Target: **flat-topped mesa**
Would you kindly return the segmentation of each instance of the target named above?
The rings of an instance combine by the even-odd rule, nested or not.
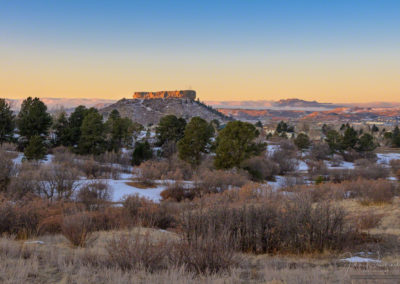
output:
[[[133,96],[133,99],[159,99],[161,98],[166,99],[172,98],[179,99],[188,99],[195,100],[196,96],[196,91],[192,90],[178,90],[174,91],[169,91],[149,92],[135,92]]]

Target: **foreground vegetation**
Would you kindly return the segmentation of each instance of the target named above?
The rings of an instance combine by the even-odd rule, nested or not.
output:
[[[389,132],[373,128],[368,134],[345,124],[336,129],[324,125],[321,129],[323,139],[313,142],[306,133],[284,122],[279,122],[274,133],[267,134],[261,124],[232,121],[222,127],[217,120],[209,122],[198,117],[186,121],[173,115],[165,116],[156,127],[137,125],[114,110],[105,121],[97,110],[78,107],[68,116],[63,112],[52,118],[40,99],[27,98],[16,117],[4,101],[0,101],[1,122],[0,181],[0,281],[7,283],[37,282],[95,283],[170,282],[262,282],[276,280],[285,283],[324,283],[349,281],[353,273],[392,273],[398,260],[400,240],[399,182],[400,162],[394,159],[387,163],[379,162],[375,150],[382,143],[395,148],[398,135],[398,127]],[[119,200],[113,200],[110,183],[122,177],[128,186],[145,191],[163,184],[163,189],[154,201],[132,193]],[[350,264],[342,259],[355,255],[368,256],[369,263]]]

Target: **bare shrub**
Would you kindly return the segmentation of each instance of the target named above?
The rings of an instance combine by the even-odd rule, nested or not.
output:
[[[14,235],[18,238],[23,239],[45,233],[54,232],[59,232],[58,227],[53,221],[54,227],[46,226],[46,222],[48,225],[52,219],[57,220],[56,216],[61,215],[61,209],[59,205],[55,203],[53,204],[41,199],[35,199],[29,198],[16,201],[9,200],[1,196],[0,201],[0,235],[5,234]]]
[[[109,259],[109,263],[116,265],[123,270],[144,268],[147,271],[153,272],[159,270],[167,268],[168,255],[170,250],[166,241],[160,241],[156,242],[152,241],[148,233],[142,235],[140,231],[129,234],[124,234],[113,239],[107,242],[106,247]]]
[[[175,219],[168,211],[166,207],[162,204],[157,204],[145,198],[141,197],[137,195],[131,195],[124,199],[123,206],[127,214],[130,218],[133,225],[140,225],[146,227],[157,227],[162,229],[166,229],[170,227],[174,227]]]
[[[116,152],[112,151],[114,152],[106,152],[102,154],[95,156],[94,157],[95,160],[100,163],[104,165],[115,167],[116,167],[123,171],[128,172],[131,167],[131,156],[127,153],[120,152]]]
[[[67,148],[62,146],[61,146],[51,149],[53,156],[52,162],[55,163],[67,164],[72,166],[76,166],[75,165],[77,162],[78,157]]]
[[[277,163],[269,159],[268,159],[265,155],[261,156],[254,157],[244,161],[242,164],[242,167],[249,172],[253,179],[257,181],[269,180],[273,179],[275,175],[279,174],[280,171],[279,166]]]
[[[89,212],[92,220],[93,230],[98,231],[106,231],[120,229],[128,227],[129,223],[129,216],[127,216],[125,210],[119,207],[109,207],[105,208],[99,208],[101,210]]]
[[[18,168],[18,176],[11,177],[11,181],[8,187],[8,191],[9,195],[16,199],[20,199],[28,194],[36,194],[39,186],[35,176],[37,176],[36,172],[40,164],[33,162],[25,162]]]
[[[49,199],[57,198],[59,200],[64,199],[66,200],[71,198],[80,183],[78,183],[80,172],[74,168],[69,167],[67,164],[62,164],[56,163],[54,164],[42,165],[35,173],[34,177],[36,181],[37,185],[36,191],[40,196],[44,196]]]
[[[61,228],[63,236],[65,237],[75,246],[85,247],[92,235],[93,229],[93,225],[91,216],[84,212],[80,212],[70,215],[64,216],[62,221]]]
[[[397,174],[400,170],[400,160],[391,160],[390,163],[390,165],[392,169],[393,173]]]
[[[316,161],[325,160],[327,160],[329,156],[331,153],[331,151],[327,143],[314,143],[310,151],[310,158]]]
[[[168,172],[169,166],[167,161],[158,161],[150,160],[142,163],[141,164],[136,170],[139,180],[143,183],[148,184],[152,184],[153,180],[160,179],[163,175],[164,173]]]
[[[226,272],[238,265],[239,259],[235,253],[235,244],[230,237],[228,233],[221,232],[218,236],[211,234],[207,235],[203,235],[195,239],[185,239],[175,244],[172,256],[172,262],[183,266],[188,270],[200,274],[210,274]]]
[[[383,217],[383,215],[381,214],[377,214],[370,211],[367,212],[359,216],[357,222],[358,220],[358,225],[361,230],[368,230],[374,228],[376,228],[380,223]]]
[[[233,238],[239,250],[244,252],[265,253],[285,252],[296,253],[301,253],[328,250],[341,250],[348,244],[349,238],[354,237],[354,228],[346,223],[346,213],[339,207],[335,207],[328,203],[313,205],[310,199],[296,195],[292,200],[286,199],[279,202],[270,202],[254,206],[246,206],[239,208],[214,207],[202,212],[192,212],[186,213],[183,223],[184,234],[188,240],[194,240],[204,236],[211,236],[215,238],[223,233]]]
[[[376,181],[371,181],[366,184],[365,183],[365,187],[361,188],[358,193],[360,202],[365,205],[372,204],[387,203],[391,203],[398,189],[394,184],[389,181],[383,180],[378,180]]]
[[[119,177],[119,169],[115,167],[111,164],[102,164],[96,161],[95,161],[93,157],[87,157],[84,159],[80,160],[77,164],[78,169],[83,172],[88,179],[109,178],[118,179]]]
[[[314,201],[333,200],[335,199],[352,198],[358,199],[362,203],[366,205],[374,203],[391,203],[394,197],[399,191],[398,185],[388,180],[368,180],[360,178],[356,180],[345,181],[340,183],[325,183],[305,189],[310,192]]]
[[[372,152],[357,152],[356,150],[350,149],[352,150],[344,151],[342,154],[344,160],[348,162],[353,162],[360,159],[376,160],[376,154]]]
[[[283,186],[286,190],[290,189],[294,189],[299,186],[302,185],[306,184],[306,181],[303,176],[300,176],[292,175],[290,176],[285,176],[284,179]]]
[[[279,149],[273,152],[270,156],[271,159],[279,165],[280,173],[278,173],[282,175],[286,173],[295,171],[296,170],[298,166],[297,155],[297,148],[292,141],[286,139],[281,141],[279,145]]]
[[[202,189],[205,192],[221,192],[234,187],[241,187],[249,181],[248,175],[244,171],[238,170],[216,170],[210,171],[212,170],[206,170],[197,173],[195,177],[196,188]]]
[[[77,194],[76,199],[78,202],[83,203],[88,211],[98,210],[102,208],[106,207],[111,199],[110,189],[107,183],[99,181],[95,181],[87,184],[80,188]]]
[[[320,160],[318,161],[308,160],[307,163],[308,169],[308,173],[311,178],[314,179],[318,176],[326,176],[328,173],[328,169],[324,161]]]
[[[168,160],[149,160],[142,163],[135,171],[138,176],[139,180],[144,183],[151,184],[153,180],[163,179],[182,180],[187,180],[191,179],[193,170],[189,164],[179,159],[175,155]]]
[[[185,199],[187,199],[191,200],[196,196],[195,191],[198,190],[190,187],[186,187],[182,184],[178,183],[173,183],[166,188],[168,189],[163,190],[160,194],[163,200],[171,200],[179,202]]]
[[[362,160],[357,160],[355,163],[356,166],[354,170],[353,178],[375,179],[380,179],[387,178],[389,175],[389,169],[383,165],[377,164],[376,163],[366,159],[360,159]]]

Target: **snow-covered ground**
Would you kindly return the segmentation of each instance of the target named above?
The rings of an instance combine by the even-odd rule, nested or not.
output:
[[[400,160],[400,153],[378,153],[377,156],[378,158],[377,163],[383,164],[387,164],[390,163],[391,160]]]
[[[160,195],[162,191],[166,189],[166,186],[162,185],[158,185],[154,188],[150,188],[144,189],[131,186],[126,183],[130,180],[106,180],[111,189],[112,201],[117,202],[122,201],[125,196],[132,195],[136,194],[142,197],[144,197],[156,202],[160,201],[161,197]]]
[[[341,261],[349,262],[354,263],[380,263],[381,261],[376,259],[360,257],[358,256],[354,256],[352,257],[341,259]]]

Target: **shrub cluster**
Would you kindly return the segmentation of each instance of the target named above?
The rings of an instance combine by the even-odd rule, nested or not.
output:
[[[184,218],[183,231],[188,242],[193,242],[200,238],[207,237],[216,237],[220,235],[228,235],[234,242],[238,250],[243,252],[264,253],[286,252],[293,253],[301,253],[328,250],[339,250],[348,244],[349,238],[354,237],[355,233],[351,227],[346,225],[345,219],[346,215],[343,209],[335,207],[328,203],[313,206],[310,199],[296,198],[292,200],[287,200],[280,204],[272,202],[255,206],[244,206],[240,208],[214,207],[206,211],[188,212]]]

